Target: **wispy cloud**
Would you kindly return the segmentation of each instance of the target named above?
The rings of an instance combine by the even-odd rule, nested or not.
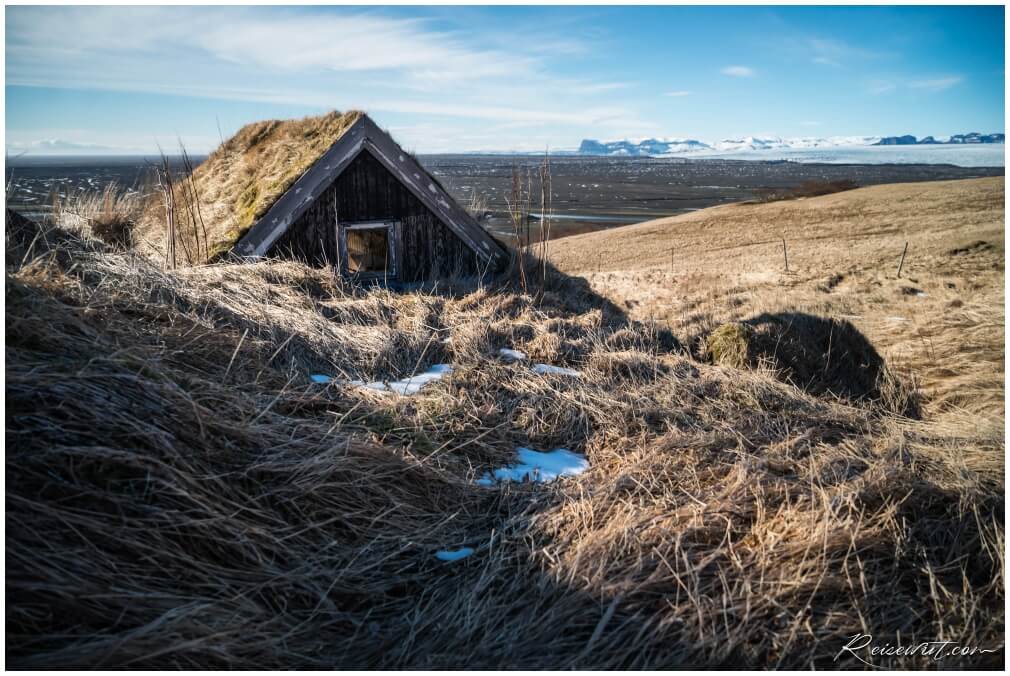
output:
[[[570,85],[569,90],[581,93],[601,93],[624,89],[631,87],[633,83],[623,82],[615,82],[585,83],[575,82]]]
[[[747,66],[737,65],[733,65],[722,68],[721,72],[726,75],[736,77],[751,77],[755,75],[755,70]]]
[[[812,62],[816,64],[825,65],[836,67],[840,67],[841,65],[839,62],[829,57],[823,56],[818,56],[811,59]]]
[[[887,80],[872,80],[867,87],[867,92],[871,94],[878,95],[888,93],[894,91],[896,88],[896,84]]]
[[[843,40],[820,37],[809,37],[800,41],[800,49],[804,49],[811,54],[811,61],[816,64],[837,67],[841,67],[848,62],[857,61],[864,61],[883,58],[892,54],[876,49],[852,44]]]
[[[78,142],[57,138],[50,138],[27,141],[11,141],[7,144],[7,148],[17,151],[49,153],[58,152],[75,152],[79,151],[96,152],[129,151],[137,148],[117,146],[110,146],[89,142]]]
[[[145,92],[330,108],[358,107],[376,111],[528,124],[545,123],[593,125],[602,122],[636,117],[634,112],[600,98],[631,83],[562,76],[548,63],[556,51],[505,49],[461,31],[436,29],[431,22],[354,9],[173,8],[23,8],[7,12],[7,84]],[[575,40],[566,38],[564,54],[570,57],[581,49]]]
[[[917,80],[910,81],[907,86],[914,89],[919,89],[936,92],[948,89],[962,82],[964,77],[958,76],[950,76],[941,78]]]
[[[893,79],[876,79],[869,82],[866,89],[868,93],[876,95],[891,93],[901,88],[931,92],[938,92],[946,90],[959,84],[965,80],[962,76],[947,76],[935,78],[911,79],[905,80],[897,78]]]
[[[672,97],[684,97],[692,95],[693,93],[692,91],[684,90],[678,90],[674,91],[665,92],[665,96]]]

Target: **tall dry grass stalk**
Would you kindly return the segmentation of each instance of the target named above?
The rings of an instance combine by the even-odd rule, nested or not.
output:
[[[474,219],[479,221],[483,220],[488,212],[488,206],[489,204],[487,196],[474,190],[470,195],[469,199],[465,205],[465,209]]]
[[[552,279],[540,303],[508,289],[449,289],[405,294],[334,286],[328,273],[292,263],[200,266],[167,271],[139,256],[112,252],[61,229],[41,235],[31,223],[7,221],[6,457],[7,661],[16,667],[558,667],[633,668],[692,666],[864,667],[839,649],[856,633],[870,633],[880,644],[951,640],[996,651],[946,659],[942,666],[998,666],[1004,650],[1004,551],[1002,431],[895,418],[879,400],[852,401],[808,392],[766,370],[711,365],[695,359],[667,332],[605,312],[601,299]],[[475,477],[512,460],[519,445],[585,452],[592,467],[579,477],[548,484],[474,485]],[[313,385],[307,376],[318,373],[369,380],[399,378],[438,363],[453,363],[455,372],[411,397],[387,396],[346,384]],[[577,368],[582,377],[544,376],[497,356],[501,347],[523,350],[534,360]],[[936,667],[920,654],[874,657],[880,667]],[[475,549],[470,558],[443,564],[434,552],[463,545]]]
[[[204,220],[198,183],[194,174],[194,166],[181,139],[179,143],[182,169],[178,174],[174,171],[169,160],[163,151],[159,149],[160,163],[157,169],[157,185],[164,208],[165,249],[164,254],[165,266],[169,269],[175,269],[179,263],[178,250],[180,246],[185,257],[184,264],[191,265],[207,262],[210,257],[210,243],[206,224]]]
[[[515,243],[511,267],[522,292],[531,294],[539,298],[546,289],[549,265],[548,259],[553,213],[551,176],[549,155],[545,154],[543,161],[538,165],[535,172],[528,168],[524,170],[513,164],[510,193],[505,198]],[[539,213],[534,216],[531,212],[532,205],[537,204],[536,193],[539,193]],[[531,222],[534,218],[537,222],[538,233],[534,233]],[[531,280],[531,275],[537,280],[535,286]]]

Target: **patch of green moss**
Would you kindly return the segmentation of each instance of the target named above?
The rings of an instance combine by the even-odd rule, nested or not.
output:
[[[229,253],[233,246],[233,243],[231,244],[220,242],[211,246],[208,251],[208,262],[215,262],[219,260]]]
[[[268,194],[278,196],[282,194],[288,190],[302,172],[300,171],[289,171],[271,182],[268,187]]]
[[[242,231],[247,230],[255,221],[257,217],[255,208],[252,205],[238,210],[236,214],[236,221]]]
[[[213,261],[217,260],[229,253],[243,236],[249,231],[252,223],[242,227],[231,229],[225,232],[222,239],[212,244],[209,249],[208,254],[208,260]]]
[[[237,204],[240,208],[249,207],[255,204],[258,193],[258,185],[254,182],[250,182],[240,194],[237,200]]]
[[[744,324],[734,322],[721,325],[710,334],[707,340],[708,355],[713,363],[739,368],[747,365],[751,341],[753,337],[753,329]]]
[[[257,215],[256,213],[257,199],[260,195],[259,190],[259,186],[254,182],[250,182],[237,198],[235,203],[236,209],[236,221],[241,229],[248,229],[256,219]],[[233,234],[229,231],[228,235]]]

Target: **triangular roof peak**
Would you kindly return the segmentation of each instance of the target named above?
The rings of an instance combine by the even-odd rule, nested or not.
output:
[[[506,252],[445,190],[412,156],[404,150],[366,114],[362,114],[271,206],[235,246],[234,252],[242,257],[264,257],[272,246],[298,219],[319,196],[351,163],[362,152],[368,152],[377,160],[483,260],[497,267],[508,259]]]

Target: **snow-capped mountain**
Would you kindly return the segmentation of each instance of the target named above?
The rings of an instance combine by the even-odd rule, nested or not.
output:
[[[712,148],[721,151],[765,150],[776,149],[816,148],[871,145],[879,141],[881,137],[873,136],[802,137],[792,138],[768,137],[762,138],[750,136],[739,139],[723,139],[712,144]]]
[[[921,145],[950,144],[1002,144],[1006,141],[1003,133],[983,134],[976,132],[954,135],[945,141],[940,141],[929,135],[919,140],[914,135],[906,135],[898,137],[883,137],[874,145]]]
[[[596,155],[637,156],[647,156],[673,154],[704,150],[710,149],[709,145],[692,139],[676,138],[649,138],[647,139],[629,139],[613,141],[598,141],[590,139],[583,140],[578,151],[579,154]]]
[[[750,136],[735,138],[727,138],[711,142],[682,138],[654,138],[601,141],[590,139],[583,140],[577,152],[584,155],[611,156],[640,156],[647,157],[746,152],[753,151],[852,147],[882,145],[917,144],[1003,143],[1003,134],[982,135],[974,133],[965,135],[954,135],[945,140],[939,140],[929,136],[918,142],[914,136],[902,137],[862,136],[798,137],[791,138]]]

